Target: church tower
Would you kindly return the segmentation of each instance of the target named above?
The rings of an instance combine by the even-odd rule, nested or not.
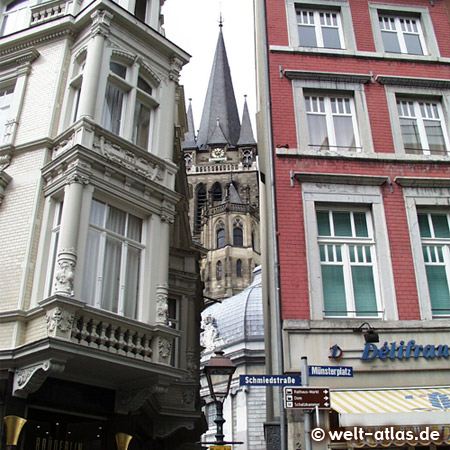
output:
[[[208,251],[202,262],[202,277],[205,284],[205,296],[214,299],[227,298],[243,290],[252,282],[252,271],[260,262],[258,190],[258,176],[256,159],[257,145],[253,135],[248,108],[246,100],[240,122],[223,35],[221,22],[216,49],[199,130],[196,136],[191,103],[188,108],[188,128],[183,145],[183,149],[188,180],[192,190],[192,197],[190,201],[190,222],[194,239]]]

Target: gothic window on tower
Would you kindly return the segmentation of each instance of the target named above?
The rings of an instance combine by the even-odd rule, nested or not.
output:
[[[225,225],[221,220],[216,226],[216,245],[217,249],[225,247]]]
[[[238,247],[242,247],[243,245],[243,225],[241,220],[237,218],[233,224],[233,246]]]
[[[252,155],[252,151],[250,150],[245,150],[243,151],[242,162],[245,168],[252,165],[253,156]]]
[[[196,200],[196,205],[195,220],[194,229],[196,234],[201,234],[202,225],[203,209],[206,205],[207,196],[205,184],[200,184],[197,189]]]
[[[220,183],[219,182],[215,182],[212,188],[212,198],[213,202],[221,202],[222,200],[223,193],[222,192],[222,187]]]
[[[192,167],[192,161],[193,157],[191,153],[185,153],[184,155],[185,167],[187,171],[190,171]]]
[[[240,259],[239,258],[236,262],[236,276],[238,277],[242,277],[242,260]]]

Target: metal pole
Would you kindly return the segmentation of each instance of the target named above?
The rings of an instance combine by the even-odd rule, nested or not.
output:
[[[223,417],[223,406],[222,402],[218,401],[216,401],[216,419],[213,421],[216,423],[217,427],[215,438],[216,438],[216,444],[218,445],[222,445],[224,444],[224,440],[223,425],[225,423],[225,419]]]
[[[305,441],[305,450],[311,450],[312,446],[311,439],[311,415],[309,411],[305,411],[304,414]],[[309,372],[307,359],[306,355],[301,358],[301,376],[302,386],[309,386]]]

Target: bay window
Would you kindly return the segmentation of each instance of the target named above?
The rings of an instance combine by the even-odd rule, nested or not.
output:
[[[319,248],[325,316],[343,317],[379,316],[379,298],[376,276],[376,262],[375,245],[370,212],[362,210],[328,209],[317,208],[316,212],[317,226],[317,240]]]
[[[450,227],[449,225],[450,215],[447,213],[425,212],[419,212],[418,217],[422,248],[431,306],[432,316],[446,316],[450,315],[450,295],[449,291],[450,269]]]
[[[82,299],[94,306],[136,319],[138,301],[141,258],[143,248],[142,242],[143,223],[142,219],[115,207],[93,199],[91,206],[84,269]]]

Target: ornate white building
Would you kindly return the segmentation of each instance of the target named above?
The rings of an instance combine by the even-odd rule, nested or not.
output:
[[[187,128],[183,91],[178,82],[180,69],[188,60],[188,55],[162,35],[161,0],[75,0],[18,0],[2,4],[0,38],[0,277],[0,416],[17,415],[28,420],[21,437],[24,449],[76,448],[103,449],[114,447],[115,433],[124,432],[133,436],[129,449],[189,449],[204,430],[198,397],[199,325],[202,300],[198,266],[198,252],[191,242],[185,200],[189,187],[182,166],[181,141]]]

